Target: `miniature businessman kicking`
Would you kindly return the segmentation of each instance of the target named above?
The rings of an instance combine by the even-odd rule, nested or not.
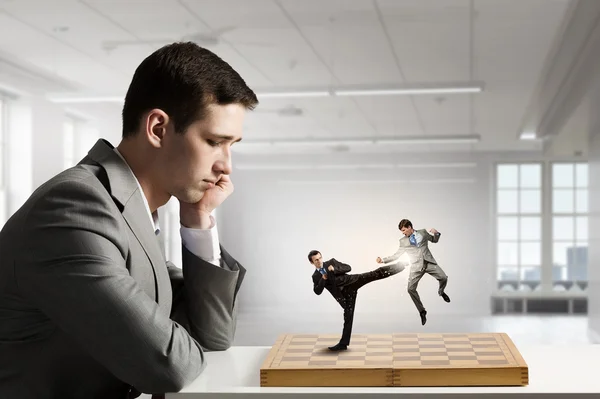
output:
[[[342,335],[339,343],[328,348],[333,351],[337,351],[346,350],[350,342],[356,298],[358,289],[371,282],[389,277],[402,271],[404,269],[399,264],[387,265],[383,266],[371,271],[359,274],[348,274],[351,270],[351,266],[338,261],[334,258],[324,262],[321,253],[316,250],[311,250],[308,256],[309,261],[314,265],[316,269],[312,276],[315,294],[319,295],[323,292],[324,288],[327,289],[344,310],[344,323]]]
[[[420,314],[422,325],[425,325],[427,313],[421,301],[416,289],[419,282],[425,273],[430,274],[438,280],[439,284],[438,294],[447,302],[451,300],[444,291],[447,284],[447,276],[438,264],[428,248],[428,242],[437,243],[441,234],[437,230],[431,229],[429,233],[426,229],[414,230],[412,223],[406,219],[402,219],[398,226],[404,236],[399,241],[399,247],[395,254],[391,256],[382,258],[378,256],[376,260],[379,263],[387,263],[395,260],[405,253],[408,254],[411,267],[408,282],[408,292]]]

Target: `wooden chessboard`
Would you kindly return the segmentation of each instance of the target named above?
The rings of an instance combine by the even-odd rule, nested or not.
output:
[[[347,351],[333,352],[326,348],[339,342],[339,335],[284,334],[280,336],[272,347],[260,370],[261,386],[467,386],[520,386],[528,384],[528,366],[507,333],[434,334],[429,333],[408,333],[404,334],[366,335],[353,335]]]

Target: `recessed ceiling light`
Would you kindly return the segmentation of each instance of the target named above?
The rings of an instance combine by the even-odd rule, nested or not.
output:
[[[535,132],[523,132],[522,134],[521,132],[520,139],[523,140],[534,140],[538,137],[537,136]]]

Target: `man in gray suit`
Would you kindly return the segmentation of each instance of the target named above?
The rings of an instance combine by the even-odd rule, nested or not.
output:
[[[176,43],[157,50],[138,66],[126,95],[123,110],[123,139],[117,148],[100,139],[80,163],[42,184],[10,219],[0,233],[0,398],[53,398],[129,398],[139,396],[140,392],[158,394],[177,391],[193,381],[206,367],[204,352],[226,350],[232,343],[236,327],[237,297],[246,270],[219,244],[215,221],[211,214],[232,192],[230,146],[241,139],[244,114],[258,104],[255,94],[228,64],[211,52],[191,43]],[[182,270],[165,260],[159,246],[157,210],[173,196],[179,200],[183,258]]]
[[[420,314],[422,325],[425,325],[427,313],[420,299],[417,289],[418,283],[425,273],[430,274],[438,280],[439,284],[438,294],[447,302],[450,302],[450,298],[444,291],[446,287],[448,278],[431,253],[428,247],[428,242],[437,243],[441,234],[437,230],[431,229],[429,233],[426,229],[415,230],[410,220],[404,219],[399,222],[398,227],[404,236],[399,241],[399,248],[393,255],[383,258],[377,257],[376,262],[381,263],[388,263],[396,260],[405,253],[408,255],[410,266],[410,272],[408,280],[408,292]]]

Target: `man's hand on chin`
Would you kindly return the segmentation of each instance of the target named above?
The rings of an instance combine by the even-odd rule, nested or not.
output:
[[[194,204],[191,204],[179,201],[180,207],[180,222],[185,228],[208,229],[212,227],[211,216],[211,212],[223,203],[224,200],[233,192],[234,188],[230,178],[226,175],[222,175],[219,181],[211,187],[206,190],[201,200]]]

